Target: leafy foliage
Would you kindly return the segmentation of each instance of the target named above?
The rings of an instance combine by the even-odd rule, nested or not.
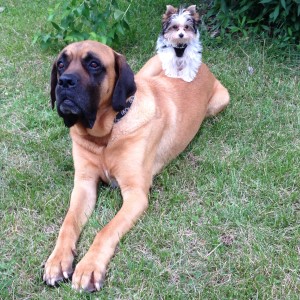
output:
[[[126,18],[127,13],[131,5],[131,1],[128,5],[127,8],[124,12],[119,8],[118,1],[114,0],[109,1],[91,0],[59,0],[54,8],[48,9],[48,18],[47,22],[51,24],[52,31],[42,31],[36,34],[33,42],[39,42],[43,48],[53,47],[61,43],[66,44],[88,39],[100,41],[105,44],[111,45],[118,42],[120,35],[124,35],[125,31],[129,28],[129,24]],[[122,2],[129,3],[126,0]]]
[[[238,33],[244,36],[248,36],[250,33],[261,34],[265,34],[271,37],[276,37],[281,46],[285,46],[289,44],[299,44],[300,40],[300,0],[243,0],[239,1],[235,0],[216,0],[212,1],[206,1],[208,4],[208,11],[204,18],[204,19],[210,27],[210,30],[219,32],[223,35],[227,34]]]

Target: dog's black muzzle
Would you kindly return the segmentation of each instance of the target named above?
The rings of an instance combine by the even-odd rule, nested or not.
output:
[[[59,111],[64,115],[75,115],[80,116],[81,114],[81,109],[74,103],[70,100],[66,99],[61,103],[59,107]]]
[[[75,88],[80,80],[80,78],[75,74],[63,74],[59,79],[58,81],[58,85],[64,88]]]
[[[96,109],[91,106],[91,97],[87,94],[86,90],[82,85],[80,76],[76,74],[64,74],[60,76],[56,88],[57,109],[58,115],[64,119],[64,122],[67,127],[71,127],[79,121],[81,121],[86,128],[92,128],[94,124],[96,117]]]

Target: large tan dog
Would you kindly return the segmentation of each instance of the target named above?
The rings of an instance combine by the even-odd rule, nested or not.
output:
[[[152,58],[135,77],[123,56],[115,52],[110,48],[97,42],[85,41],[68,45],[59,55],[53,66],[51,88],[52,105],[56,104],[58,113],[64,120],[66,126],[71,127],[70,132],[73,144],[73,155],[75,170],[74,188],[71,197],[70,206],[60,231],[55,248],[45,264],[44,281],[49,285],[54,285],[65,278],[72,277],[73,289],[90,291],[99,290],[105,277],[106,269],[118,243],[124,234],[129,231],[148,206],[148,193],[154,176],[172,159],[185,149],[197,132],[205,116],[215,115],[229,104],[229,93],[212,74],[205,64],[201,65],[197,77],[190,83],[167,77],[163,74],[158,57]],[[94,209],[97,197],[97,185],[100,180],[120,187],[124,204],[116,215],[97,235],[89,250],[76,267],[74,273],[72,265],[80,232]]]

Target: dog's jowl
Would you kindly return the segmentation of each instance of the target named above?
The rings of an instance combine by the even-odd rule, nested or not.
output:
[[[75,174],[69,209],[61,227],[54,250],[46,262],[43,279],[49,285],[54,286],[57,282],[72,276],[72,287],[77,290],[95,291],[100,289],[104,280],[107,266],[120,239],[132,227],[148,206],[148,193],[154,176],[172,159],[182,152],[195,135],[205,117],[215,115],[226,107],[229,102],[229,95],[227,91],[202,62],[194,81],[189,83],[182,80],[168,77],[164,74],[159,57],[156,56],[149,60],[139,73],[135,76],[123,56],[104,45],[94,41],[85,41],[68,45],[59,55],[53,66],[51,78],[51,99],[65,125],[70,128]],[[88,251],[73,270],[73,264],[77,241],[84,226],[95,207],[98,185],[100,181],[120,186],[123,201],[123,205],[112,220],[98,233]]]

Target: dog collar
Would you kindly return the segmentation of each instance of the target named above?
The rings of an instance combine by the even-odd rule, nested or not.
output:
[[[173,47],[175,51],[177,57],[182,57],[185,50],[187,46],[187,44],[180,44],[176,47]]]
[[[127,99],[125,108],[117,113],[116,117],[115,115],[114,123],[117,123],[126,115],[130,108],[135,98],[135,95],[133,95]]]

